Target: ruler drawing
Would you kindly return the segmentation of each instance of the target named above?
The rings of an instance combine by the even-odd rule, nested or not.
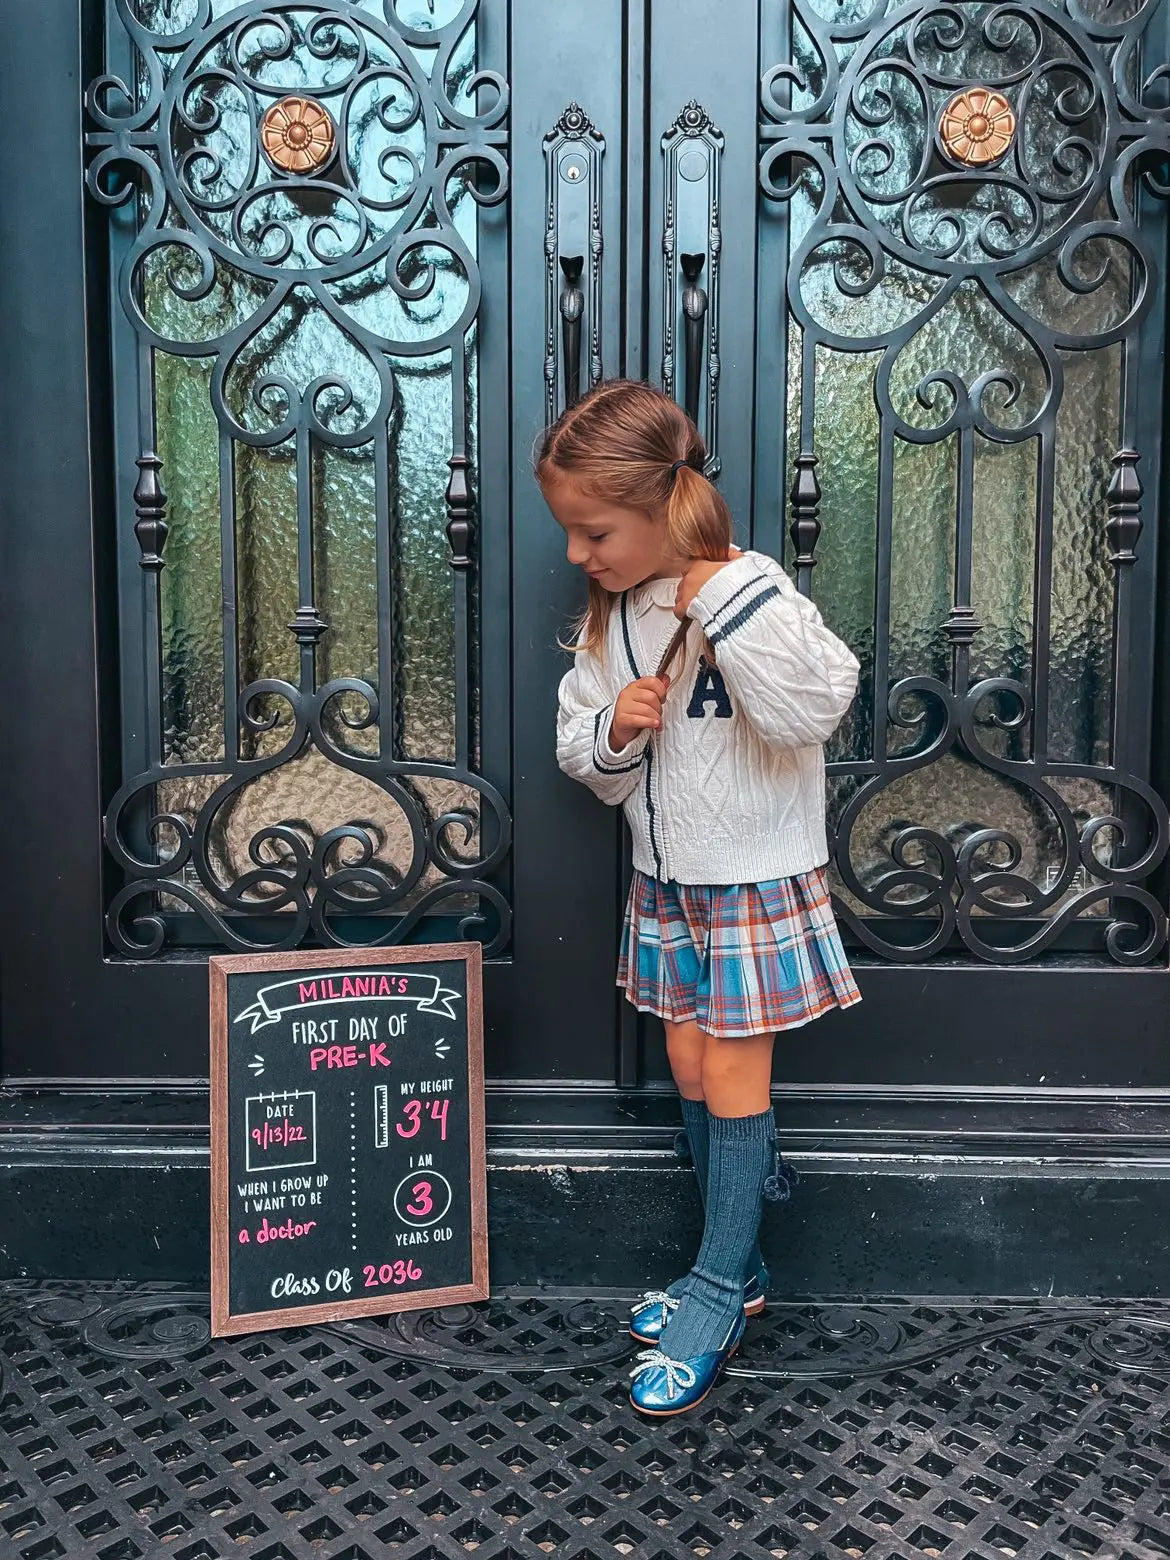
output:
[[[379,1084],[374,1086],[374,1103],[375,1107],[374,1134],[375,1148],[387,1148],[390,1142],[389,1119],[389,1090],[387,1084]]]

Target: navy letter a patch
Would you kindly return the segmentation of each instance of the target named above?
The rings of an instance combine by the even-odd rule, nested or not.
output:
[[[733,713],[731,702],[722,675],[716,666],[709,663],[705,657],[701,657],[694,689],[687,710],[688,717],[698,719],[705,718],[707,703],[713,700],[715,704],[715,717],[728,719]]]

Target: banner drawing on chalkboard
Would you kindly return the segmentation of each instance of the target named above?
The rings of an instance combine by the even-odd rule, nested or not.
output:
[[[452,1004],[461,998],[461,993],[443,987],[438,977],[424,973],[390,974],[378,972],[359,974],[336,971],[319,976],[303,976],[266,986],[257,991],[254,1003],[236,1016],[234,1022],[252,1019],[251,1033],[279,1021],[286,1013],[311,1007],[315,1010],[334,1003],[389,1002],[414,1004],[420,1013],[431,1013],[452,1019],[457,1016]]]

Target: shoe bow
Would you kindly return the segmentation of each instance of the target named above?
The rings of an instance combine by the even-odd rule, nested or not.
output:
[[[665,1306],[670,1310],[676,1310],[681,1302],[666,1291],[648,1291],[643,1293],[641,1300],[637,1309],[650,1305],[659,1303]]]
[[[687,1363],[674,1360],[659,1349],[640,1352],[636,1357],[639,1362],[629,1374],[632,1379],[647,1371],[658,1368],[665,1372],[667,1383],[667,1395],[670,1399],[679,1392],[689,1389],[695,1385],[696,1377],[696,1370]]]

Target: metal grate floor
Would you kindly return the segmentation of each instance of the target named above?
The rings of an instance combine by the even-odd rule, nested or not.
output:
[[[776,1304],[750,1328],[734,1367],[698,1411],[664,1423],[641,1420],[626,1403],[627,1370],[636,1347],[623,1332],[626,1295],[508,1291],[484,1305],[210,1341],[207,1295],[166,1285],[11,1282],[0,1297],[0,1557],[10,1560],[254,1557],[258,1560],[436,1560],[475,1554],[482,1560],[608,1560],[615,1555],[693,1560],[916,1560],[919,1555],[958,1560],[1162,1560],[1170,1555],[1170,1306],[1157,1303],[952,1303]]]

